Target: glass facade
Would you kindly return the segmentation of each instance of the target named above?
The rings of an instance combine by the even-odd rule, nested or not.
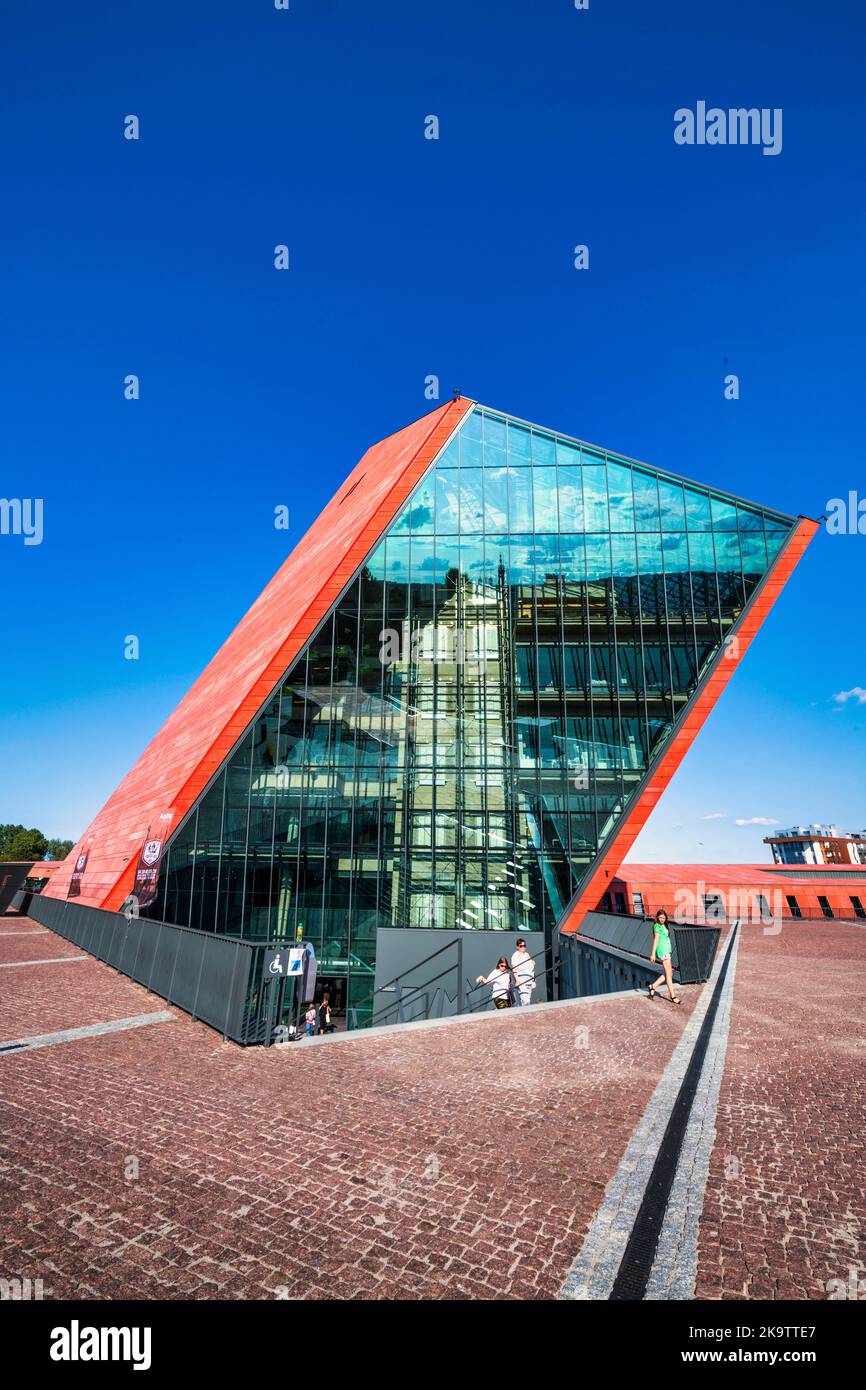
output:
[[[154,916],[204,929],[259,938],[303,937],[314,943],[323,973],[345,980],[352,1022],[369,1019],[378,926],[552,931],[789,532],[793,521],[476,406],[440,455],[169,845]]]

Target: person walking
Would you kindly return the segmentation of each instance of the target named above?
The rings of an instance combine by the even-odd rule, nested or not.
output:
[[[498,960],[496,968],[486,977],[481,975],[477,977],[477,984],[488,984],[492,986],[492,1000],[497,1009],[509,1008],[515,1000],[515,989],[513,976],[506,957],[502,956]]]
[[[530,1004],[532,994],[536,987],[535,970],[535,962],[528,953],[525,938],[518,938],[516,945],[516,949],[511,958],[511,967],[515,978],[520,1006],[526,1006]]]
[[[660,986],[666,984],[671,1002],[678,1004],[682,1002],[681,996],[674,993],[671,957],[672,947],[668,927],[668,915],[664,909],[658,909],[653,924],[653,944],[650,959],[651,965],[657,961],[661,964],[663,972],[648,988],[648,997],[653,1000]]]
[[[311,1002],[308,1006],[304,1015],[305,1021],[305,1028],[306,1036],[310,1037],[313,1036],[317,1015],[315,1005]]]

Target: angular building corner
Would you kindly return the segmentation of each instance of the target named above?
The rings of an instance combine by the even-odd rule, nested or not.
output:
[[[370,1020],[379,942],[424,929],[522,932],[548,944],[557,930],[574,931],[598,901],[809,542],[817,523],[792,518],[458,398],[369,449],[83,836],[45,893],[65,898],[76,858],[87,849],[79,901],[117,910],[130,893],[141,846],[153,825],[170,826],[154,918],[258,940],[310,940],[328,977],[341,979],[357,1024]]]
[[[649,769],[631,804],[567,910],[560,927],[563,932],[577,932],[586,913],[597,907],[644,826],[770,611],[818,528],[818,522],[799,516],[754,593],[746,604],[712,665],[695,690],[688,706],[672,730],[668,745]]]

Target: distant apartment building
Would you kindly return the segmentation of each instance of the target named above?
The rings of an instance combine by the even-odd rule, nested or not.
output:
[[[866,865],[866,830],[859,832],[846,832],[833,825],[812,824],[807,827],[797,826],[765,838],[764,843],[771,847],[774,862],[778,864],[845,864]]]

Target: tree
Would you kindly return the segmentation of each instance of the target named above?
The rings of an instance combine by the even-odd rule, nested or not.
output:
[[[40,830],[35,827],[28,829],[22,825],[0,824],[0,861],[35,862],[41,860],[48,854],[54,859],[65,858],[73,847],[73,841],[47,838]]]
[[[74,847],[74,841],[66,839],[48,839],[47,844],[47,852],[52,860],[56,860],[65,859]]]

